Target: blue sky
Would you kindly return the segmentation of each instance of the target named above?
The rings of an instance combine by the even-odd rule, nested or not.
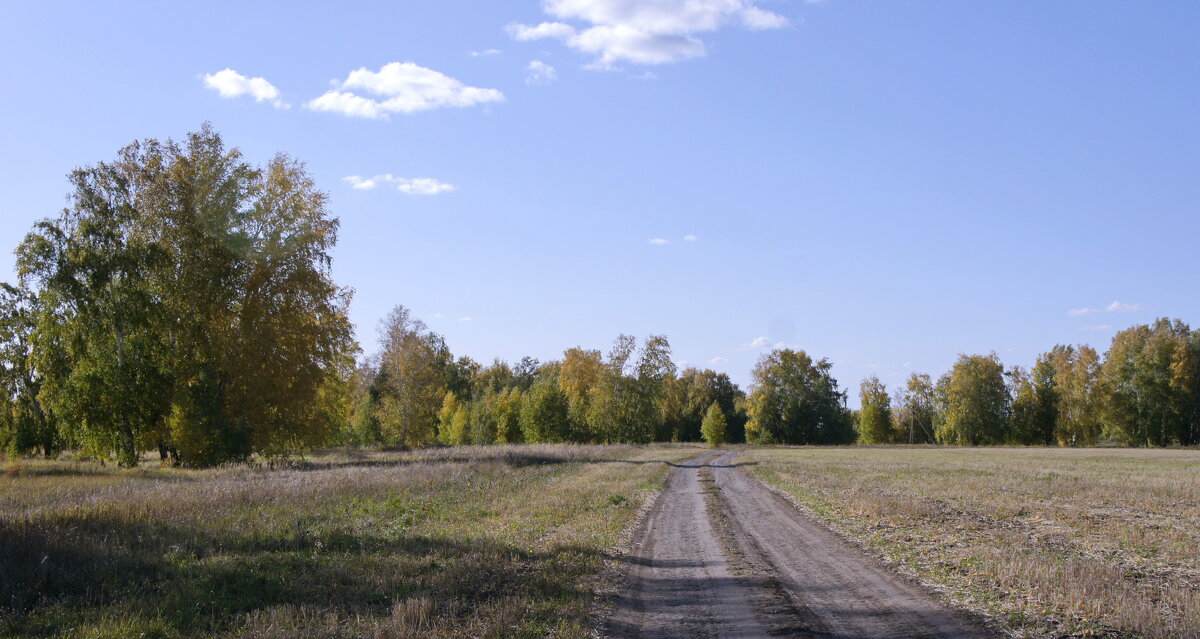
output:
[[[1055,343],[1090,343],[1104,350],[1115,330],[1165,315],[1200,324],[1200,37],[1200,2],[1028,1],[988,3],[749,0],[524,0],[501,3],[446,0],[420,3],[7,3],[0,41],[5,87],[0,107],[0,244],[13,248],[33,222],[62,208],[70,168],[108,159],[134,138],[179,137],[208,121],[256,163],[281,150],[305,161],[343,223],[334,275],[357,291],[351,314],[366,349],[374,349],[376,323],[394,304],[404,304],[444,335],[455,352],[480,360],[557,357],[568,346],[607,348],[616,333],[669,335],[677,360],[727,372],[743,385],[763,349],[782,342],[831,359],[844,387],[874,372],[892,387],[913,370],[941,374],[959,353],[997,351],[1007,363],[1026,365]],[[0,277],[13,279],[10,259]]]

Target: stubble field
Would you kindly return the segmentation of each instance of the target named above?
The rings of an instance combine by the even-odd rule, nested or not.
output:
[[[831,449],[746,449],[740,459],[757,478],[782,491],[837,532],[888,562],[893,568],[935,588],[956,605],[987,614],[998,627],[1022,637],[1145,637],[1158,639],[1200,637],[1200,450],[993,448],[976,449],[855,447]]]

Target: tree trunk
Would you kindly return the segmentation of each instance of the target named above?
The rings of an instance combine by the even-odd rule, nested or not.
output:
[[[118,449],[118,465],[129,468],[137,465],[137,453],[132,428],[127,409],[122,412],[119,428]],[[125,360],[125,339],[123,325],[118,321],[116,329],[117,363],[118,375],[121,381],[122,399],[128,399],[129,391],[124,364]]]

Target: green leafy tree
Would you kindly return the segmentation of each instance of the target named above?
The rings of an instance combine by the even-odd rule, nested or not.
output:
[[[1101,436],[1102,389],[1099,382],[1101,361],[1099,354],[1088,345],[1076,346],[1056,346],[1047,356],[1047,364],[1052,369],[1054,393],[1057,399],[1054,410],[1055,422],[1054,429],[1045,444],[1058,443],[1065,446],[1094,445]],[[1043,363],[1040,357],[1039,366]]]
[[[578,441],[595,441],[602,438],[593,421],[592,400],[606,373],[601,354],[599,350],[588,350],[577,347],[565,350],[558,377],[558,384],[568,398],[572,437]]]
[[[379,395],[376,413],[384,445],[414,447],[433,443],[436,437],[438,414],[447,391],[439,361],[439,350],[443,344],[439,337],[429,331],[423,322],[412,317],[410,311],[402,306],[397,306],[382,323],[380,331],[381,348],[378,383]]]
[[[540,366],[539,361],[535,358],[528,356],[524,356],[513,368],[513,383],[523,391],[528,391],[533,385],[537,379]]]
[[[570,433],[569,403],[566,394],[554,383],[543,382],[534,385],[523,399],[520,417],[521,430],[525,441],[529,443],[553,443],[567,441]]]
[[[1192,331],[1185,344],[1180,345],[1172,360],[1172,387],[1176,394],[1177,410],[1179,414],[1179,441],[1182,445],[1191,446],[1200,445],[1200,328]]]
[[[1054,361],[1054,357],[1052,353],[1039,355],[1030,373],[1030,384],[1033,397],[1031,423],[1021,443],[1049,445],[1055,442],[1055,432],[1063,420],[1064,394],[1063,380]],[[1095,352],[1088,349],[1094,358]]]
[[[925,443],[935,443],[934,424],[937,420],[937,399],[936,390],[930,375],[914,372],[909,377],[903,390],[897,392],[892,413],[896,440],[912,444]]]
[[[1153,324],[1132,327],[1116,334],[1100,371],[1100,380],[1105,398],[1103,417],[1105,435],[1128,445],[1159,446],[1175,443],[1194,443],[1197,438],[1196,407],[1196,363],[1195,336],[1184,322],[1162,318]]]
[[[858,421],[858,442],[866,444],[875,444],[894,443],[894,433],[891,414],[891,399],[887,392],[886,387],[875,375],[863,380],[860,389],[860,397],[861,405]]]
[[[326,211],[327,196],[317,190],[301,164],[281,154],[262,168],[251,167],[208,126],[181,142],[147,140],[125,147],[114,162],[79,169],[70,176],[74,188],[68,208],[57,219],[40,222],[18,250],[19,272],[44,302],[35,337],[35,362],[46,373],[41,395],[75,442],[99,455],[114,450],[121,465],[133,465],[142,449],[155,444],[189,464],[208,464],[324,444],[346,416],[339,406],[352,366],[353,343],[346,313],[350,292],[333,284],[328,270],[338,224]]]
[[[463,432],[456,430],[455,419],[460,409],[460,405],[453,391],[447,391],[444,396],[442,404],[438,414],[438,439],[443,443],[449,445],[459,445],[463,443]]]
[[[519,388],[511,388],[498,394],[494,410],[497,432],[496,439],[498,443],[516,444],[524,442],[523,432],[521,425],[521,416],[524,404],[524,395]]]
[[[1038,419],[1038,409],[1041,405],[1036,388],[1028,371],[1020,366],[1015,366],[1006,373],[1009,379],[1010,394],[1012,398],[1009,433],[1013,443],[1024,444],[1036,444],[1041,434],[1041,426]]]
[[[164,303],[155,293],[155,275],[165,267],[164,250],[147,236],[138,183],[140,166],[130,160],[133,156],[127,148],[120,161],[75,170],[70,177],[74,189],[67,208],[57,219],[40,221],[18,249],[18,270],[23,282],[37,287],[42,303],[33,340],[33,366],[45,373],[39,395],[49,410],[60,418],[69,438],[79,443],[84,450],[101,456],[115,450],[120,466],[134,466],[138,459],[139,440],[161,422],[168,408],[170,378],[166,334],[162,329]]]
[[[489,388],[477,399],[469,404],[470,423],[469,428],[469,442],[476,445],[489,445],[496,442],[498,429],[496,417],[497,404],[499,396],[496,392]]]
[[[653,335],[645,340],[635,367],[635,378],[624,387],[628,392],[624,395],[619,419],[620,441],[635,443],[647,443],[654,440],[656,434],[664,430],[662,425],[664,420],[663,405],[667,389],[676,372],[676,368],[671,358],[670,343],[664,335]]]
[[[746,419],[744,407],[745,394],[732,381],[728,375],[707,369],[688,368],[682,371],[675,385],[683,388],[683,404],[677,439],[681,441],[699,441],[701,437],[701,425],[708,408],[714,401],[718,403],[727,421],[727,442],[745,442],[744,430]]]
[[[470,417],[468,407],[460,404],[452,416],[446,438],[446,442],[450,445],[463,445],[469,443],[470,431]]]
[[[479,369],[472,381],[472,387],[476,395],[489,391],[500,393],[515,386],[513,371],[505,362],[497,358],[491,365]]]
[[[943,403],[942,420],[935,426],[939,442],[956,445],[1000,444],[1006,442],[1011,401],[1004,377],[1004,369],[996,353],[988,355],[960,355],[952,369],[939,382],[939,394]]]
[[[835,444],[853,442],[855,435],[849,414],[844,405],[844,397],[831,373],[832,366],[826,358],[815,362],[806,352],[781,348],[763,356],[753,370],[754,388],[748,399],[749,420],[746,425],[746,440],[752,443],[777,444]]]
[[[0,379],[0,451],[6,450],[11,454],[18,455],[38,451],[48,458],[57,453],[63,444],[57,425],[41,403],[42,373],[34,366],[33,351],[33,339],[37,324],[38,309],[37,298],[27,289],[0,283]]]
[[[636,349],[636,338],[626,335],[619,335],[609,352],[597,382],[590,392],[591,396],[588,401],[588,421],[590,429],[597,439],[608,443],[624,441],[625,420],[629,419],[631,396],[635,391],[632,381],[626,374],[626,368],[629,360]]]
[[[707,410],[702,424],[702,432],[704,440],[712,447],[719,447],[725,443],[726,439],[726,427],[727,425],[724,413],[718,403],[714,401]]]

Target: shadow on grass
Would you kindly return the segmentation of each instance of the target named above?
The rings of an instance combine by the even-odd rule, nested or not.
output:
[[[371,459],[366,452],[354,449],[337,450],[337,454],[349,458],[330,461],[315,459],[278,459],[229,465],[234,468],[241,466],[260,472],[291,471],[307,472],[333,470],[341,468],[397,468],[426,465],[499,463],[514,468],[579,463],[601,463],[639,465],[657,464],[682,468],[728,468],[757,465],[758,462],[738,462],[730,464],[719,464],[684,462],[678,463],[665,460],[634,460],[593,457],[586,455],[557,455],[517,449],[508,450],[498,446],[493,454],[447,454],[384,459]],[[65,462],[39,462],[24,464],[13,460],[8,478],[59,477],[104,477],[141,479],[172,482],[188,482],[197,480],[185,472],[156,472],[157,460],[142,460],[142,466],[132,471],[98,465],[94,462],[75,463]]]
[[[313,471],[360,467],[377,468],[391,468],[418,465],[500,463],[515,468],[539,465],[550,465],[576,463],[598,463],[638,465],[659,464],[673,467],[692,468],[706,467],[715,468],[728,468],[755,465],[759,462],[739,462],[731,464],[697,464],[690,462],[677,463],[665,460],[632,460],[575,456],[560,456],[512,451],[507,451],[492,455],[454,455],[393,459],[357,459],[325,462],[310,460],[285,460],[262,466],[262,470],[286,469],[304,471]]]
[[[430,601],[432,618],[450,626],[480,610],[503,608],[547,629],[561,621],[562,611],[585,610],[592,596],[585,582],[609,556],[594,548],[566,545],[536,553],[486,539],[459,540],[417,535],[327,535],[276,542],[239,538],[236,532],[215,535],[156,522],[134,522],[115,516],[72,517],[63,514],[51,520],[0,521],[0,637],[58,636],[71,630],[134,616],[170,631],[163,635],[184,637],[238,632],[248,615],[288,606],[321,609],[348,619],[391,619],[396,603],[415,598]]]

